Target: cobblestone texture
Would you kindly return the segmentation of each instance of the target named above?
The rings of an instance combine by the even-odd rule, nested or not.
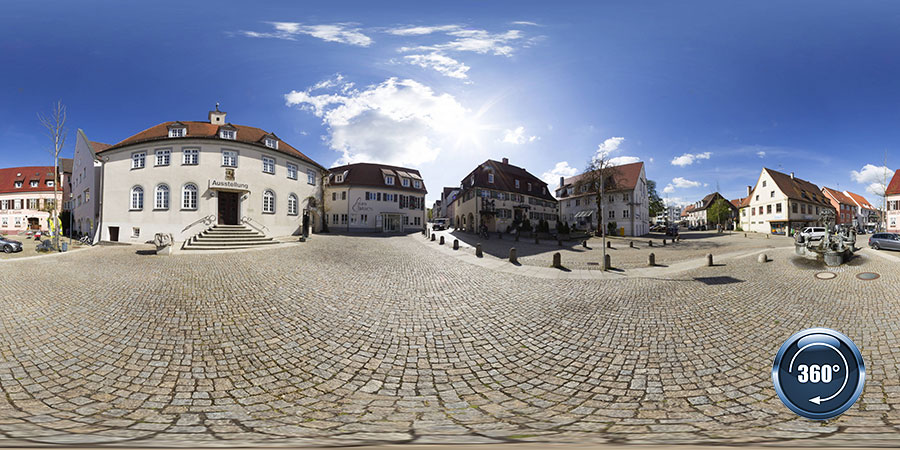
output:
[[[866,250],[831,281],[813,278],[819,268],[797,263],[788,249],[772,249],[768,264],[746,257],[661,278],[624,278],[617,280],[541,280],[491,271],[435,252],[421,235],[398,237],[319,236],[306,243],[262,251],[164,257],[135,255],[136,247],[102,247],[59,256],[6,263],[0,294],[0,445],[69,444],[111,444],[135,446],[222,445],[342,445],[388,443],[593,442],[646,443],[794,443],[800,445],[894,445],[900,430],[900,306],[898,262]],[[776,397],[770,379],[771,360],[779,346],[791,333],[813,326],[828,326],[849,335],[862,349],[869,377],[862,399],[843,416],[825,423],[796,418]],[[852,277],[857,271],[879,271],[880,279],[865,282]]]

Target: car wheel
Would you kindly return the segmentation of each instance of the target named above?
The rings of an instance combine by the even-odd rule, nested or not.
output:
[[[13,251],[13,249],[11,245],[5,245],[3,249],[4,252],[7,253],[12,253]]]
[[[879,243],[874,243],[872,246],[873,249],[876,250],[880,250],[880,248],[878,244]]]

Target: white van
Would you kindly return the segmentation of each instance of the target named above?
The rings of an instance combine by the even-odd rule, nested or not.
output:
[[[825,237],[826,233],[826,228],[822,227],[805,227],[799,234],[806,240],[819,240]]]

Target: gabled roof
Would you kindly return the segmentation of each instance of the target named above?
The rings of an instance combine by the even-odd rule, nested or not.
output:
[[[844,194],[851,198],[856,204],[859,208],[863,209],[867,209],[874,210],[875,208],[862,196],[858,194],[847,191],[844,191]]]
[[[55,187],[46,185],[46,181],[54,179],[54,170],[53,166],[28,166],[24,167],[16,167],[0,169],[0,194],[7,193],[18,193],[41,192],[53,191]],[[30,184],[33,179],[38,181],[38,187],[31,187]],[[22,188],[15,188],[15,181],[22,181]]]
[[[523,168],[511,164],[490,159],[479,165],[462,180],[462,187],[464,191],[474,188],[490,189],[516,193],[544,199],[550,201],[556,201],[545,182],[536,177]],[[489,172],[494,174],[494,182],[490,183],[488,179]],[[519,187],[515,187],[515,180],[519,180]],[[531,192],[527,189],[530,182],[532,186]],[[474,185],[471,181],[474,176]]]
[[[893,195],[900,194],[900,169],[898,169],[893,176],[886,190],[886,195]]]
[[[99,142],[89,141],[89,143],[95,154],[103,151],[111,147],[113,146],[110,144],[101,143]]]
[[[831,207],[830,201],[824,195],[818,186],[808,181],[766,168],[762,169],[767,172],[779,188],[788,198],[805,202]]]
[[[692,212],[694,209],[694,205],[689,205],[684,208],[683,209],[681,213],[681,217],[687,217],[691,211]]]
[[[730,202],[736,209],[740,209],[744,206],[743,204],[745,200],[750,197],[746,197],[748,198],[741,198],[730,200]]]
[[[277,149],[266,147],[262,142],[262,137],[271,133],[258,128],[240,125],[227,124],[219,125],[206,122],[188,121],[169,121],[154,126],[138,133],[118,143],[100,150],[95,147],[95,153],[105,152],[140,143],[168,140],[179,140],[195,138],[200,139],[211,139],[227,142],[230,141],[218,138],[218,132],[220,128],[237,130],[237,135],[235,141],[256,146],[298,158],[322,169],[323,167],[304,154],[280,139],[280,143]],[[168,127],[174,124],[183,124],[187,129],[186,137],[168,138]]]
[[[637,163],[626,164],[613,167],[613,187],[605,185],[604,190],[610,192],[634,190],[637,184],[643,169],[643,162],[635,162]],[[577,191],[570,196],[566,194],[568,188],[585,181],[588,173],[583,173],[578,175],[564,179],[563,186],[557,188],[557,193],[560,198],[572,198],[584,195],[591,195],[591,192],[583,193]]]
[[[725,200],[722,195],[717,192],[714,192],[704,197],[701,201],[701,206],[698,206],[693,209],[695,211],[702,211],[707,209],[719,199]],[[730,207],[737,208],[734,204],[726,200],[729,203]]]
[[[356,163],[328,169],[329,176],[340,173],[345,174],[342,183],[336,183],[333,179],[329,182],[331,187],[346,186],[368,186],[381,188],[401,190],[425,194],[427,190],[423,181],[418,189],[414,187],[414,180],[422,181],[419,170],[381,164],[369,163]],[[395,177],[395,185],[385,185],[385,178],[388,174]],[[409,187],[404,187],[401,181],[402,178],[410,179]]]
[[[854,201],[849,197],[845,195],[841,192],[827,187],[823,187],[823,193],[832,198],[840,204],[855,205]]]

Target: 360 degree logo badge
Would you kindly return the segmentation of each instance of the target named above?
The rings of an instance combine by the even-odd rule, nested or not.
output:
[[[862,393],[865,381],[865,366],[858,348],[848,337],[834,330],[823,328],[812,328],[794,334],[780,348],[773,363],[772,374],[775,389],[779,397],[786,406],[798,415],[811,419],[820,420],[830,419],[841,414],[852,406]]]

